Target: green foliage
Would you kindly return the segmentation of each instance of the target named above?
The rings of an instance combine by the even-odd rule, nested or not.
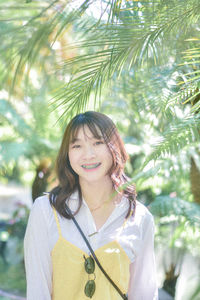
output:
[[[24,135],[28,137],[32,132],[31,128],[17,112],[16,110],[11,103],[3,99],[0,99],[0,108],[1,106],[0,114],[2,119],[6,119],[9,124],[14,127],[15,131],[17,131],[19,134]]]
[[[13,237],[16,237],[22,240],[23,240],[25,232],[29,215],[29,209],[27,206],[20,203],[18,203],[18,205],[17,209],[13,212],[12,217],[9,221],[8,231],[9,231],[11,239]]]
[[[151,212],[155,215],[159,217],[170,216],[174,215],[175,216],[184,216],[187,221],[192,225],[200,226],[200,207],[198,204],[191,202],[183,200],[177,197],[172,197],[165,195],[167,196],[160,196],[156,197],[153,203],[151,203],[150,208]]]
[[[15,265],[11,265],[5,268],[5,266],[0,259],[0,285],[2,289],[4,289],[8,291],[12,291],[12,292],[17,294],[21,294],[25,295],[26,290],[25,273],[24,267],[22,263]]]
[[[182,150],[198,144],[199,136],[199,119],[198,115],[199,101],[192,103],[199,93],[197,90],[199,77],[198,67],[199,61],[199,51],[197,38],[200,6],[198,0],[182,1],[172,1],[142,2],[136,1],[107,1],[106,5],[101,1],[102,9],[99,19],[88,15],[88,8],[93,8],[93,2],[85,1],[79,6],[70,2],[59,4],[55,1],[42,1],[40,6],[33,2],[23,6],[19,19],[15,19],[19,9],[11,2],[7,9],[0,7],[8,15],[12,10],[13,16],[9,23],[3,22],[2,34],[9,34],[9,39],[2,42],[2,49],[9,49],[11,55],[5,61],[13,67],[8,69],[7,78],[11,78],[14,86],[18,77],[22,77],[22,82],[27,83],[23,73],[29,75],[32,69],[36,68],[41,77],[46,76],[46,84],[53,76],[57,78],[54,92],[53,109],[59,111],[58,118],[68,118],[75,114],[88,108],[89,100],[93,100],[94,105],[98,104],[98,98],[106,99],[107,89],[114,100],[110,101],[102,101],[101,110],[107,105],[121,109],[123,105],[130,124],[127,128],[119,124],[125,133],[125,139],[144,141],[147,136],[138,124],[145,124],[149,123],[156,138],[151,145],[153,152],[140,154],[140,163],[144,166],[150,161],[164,158],[169,155],[178,153]],[[26,143],[21,142],[21,150],[16,147],[16,157],[27,151],[30,158],[35,152],[39,155],[38,149],[44,148],[44,153],[48,151],[47,141],[43,143],[31,132],[33,142],[31,146],[32,151],[26,149]],[[64,43],[62,50],[66,53],[73,50],[71,57],[65,55],[61,57],[59,52],[55,50],[54,45],[69,33],[73,35],[72,44]],[[39,123],[41,115],[34,114],[35,124]],[[3,141],[2,149],[9,149],[7,141]],[[177,108],[182,112],[181,118],[177,113]],[[48,93],[53,84],[47,86]],[[125,113],[121,113],[123,121]],[[130,167],[130,175],[134,175]],[[35,88],[30,83],[32,91]],[[10,143],[16,143],[11,139]],[[44,131],[48,131],[45,126]]]
[[[1,138],[1,146],[3,157],[1,158],[7,161],[13,156],[14,159],[18,159],[22,154],[28,157],[29,156],[34,154],[34,152],[42,154],[42,152],[49,151],[51,154],[52,149],[54,149],[53,145],[50,144],[48,140],[46,140],[38,135],[40,128],[39,122],[35,125],[36,124],[31,125],[27,124],[27,122],[20,114],[14,106],[6,100],[0,100],[0,115],[4,126],[12,127],[14,133],[8,138],[5,132]],[[41,126],[44,127],[44,122],[42,122]],[[27,140],[31,137],[31,141]],[[40,118],[41,120],[41,113]]]
[[[16,40],[14,48],[12,61],[16,64],[14,82],[17,74],[21,74],[25,71],[24,67],[27,62],[30,68],[40,56],[41,49],[48,47],[52,47],[55,42],[71,24],[75,24],[79,32],[84,31],[84,39],[73,45],[74,49],[77,49],[78,53],[83,49],[85,53],[63,61],[59,67],[63,75],[69,68],[74,70],[73,75],[68,84],[58,90],[55,96],[56,101],[59,105],[64,107],[64,116],[67,112],[74,113],[85,109],[91,94],[94,91],[95,98],[100,98],[102,88],[117,73],[118,77],[124,69],[128,70],[132,66],[136,67],[147,62],[158,63],[165,48],[169,45],[168,40],[172,41],[172,47],[176,46],[173,41],[174,34],[180,39],[184,40],[191,29],[198,22],[200,5],[197,0],[189,1],[174,1],[146,3],[135,2],[108,1],[106,7],[104,2],[100,1],[105,10],[99,19],[92,19],[93,23],[77,21],[78,17],[84,21],[83,15],[89,6],[93,7],[93,3],[89,1],[84,1],[80,7],[69,9],[69,4],[63,4],[58,6],[57,1],[52,1],[48,4],[44,2],[44,8],[37,7],[34,3],[27,6],[27,13],[32,10],[39,11],[26,23],[17,29],[18,34],[13,36]],[[51,45],[47,46],[48,41],[51,36],[52,41]],[[12,30],[8,32],[12,35]],[[38,21],[42,19],[42,23]]]
[[[7,221],[6,229],[9,233],[6,245],[5,255],[6,257],[6,264],[0,257],[0,285],[1,289],[4,289],[8,291],[12,291],[12,293],[21,294],[25,294],[26,288],[25,276],[25,272],[23,260],[23,240],[29,214],[29,208],[25,205],[18,203],[17,209],[13,213],[11,219]]]
[[[148,157],[144,164],[144,167],[149,161],[153,160],[151,159],[156,160],[162,156],[164,157],[168,155],[175,154],[180,150],[181,150],[187,145],[191,146],[197,142],[200,138],[200,134],[199,130],[200,126],[200,120],[198,115],[196,116],[192,116],[186,119],[182,120],[177,124],[176,124],[165,131],[159,142],[154,146],[154,150]]]
[[[0,159],[0,175],[4,180],[13,180],[17,182],[23,181],[23,172],[29,170],[34,170],[41,159],[45,157],[50,159],[55,158],[55,152],[59,142],[59,137],[61,133],[54,125],[58,117],[54,118],[55,114],[49,115],[49,109],[42,92],[42,96],[37,95],[35,98],[33,94],[34,101],[30,100],[26,103],[19,103],[23,108],[19,110],[18,103],[11,104],[8,100],[0,100],[0,111],[1,125],[0,148],[1,152]]]
[[[195,157],[196,164],[199,168],[199,114],[200,102],[199,81],[200,77],[199,66],[200,61],[199,32],[199,19],[200,5],[198,0],[142,1],[119,1],[115,0],[101,1],[83,1],[80,5],[74,1],[27,1],[20,5],[8,0],[7,6],[0,0],[0,10],[2,14],[2,22],[0,29],[2,40],[0,47],[0,87],[10,93],[9,97],[1,97],[0,107],[2,135],[0,136],[2,169],[11,168],[13,161],[20,164],[27,159],[36,165],[41,157],[46,156],[53,158],[62,129],[56,121],[60,119],[64,122],[79,112],[95,108],[109,115],[116,123],[123,137],[130,155],[127,171],[132,180],[136,184],[142,200],[146,198],[154,214],[158,216],[159,242],[163,241],[164,246],[169,245],[173,251],[180,250],[180,258],[186,249],[197,256],[198,243],[194,239],[200,236],[196,229],[199,224],[199,205],[193,203],[190,188],[190,158]],[[24,102],[26,112],[18,107]],[[97,18],[93,16],[100,12]]]
[[[196,290],[194,291],[193,295],[192,295],[190,300],[198,300],[200,293],[200,286],[197,286]]]

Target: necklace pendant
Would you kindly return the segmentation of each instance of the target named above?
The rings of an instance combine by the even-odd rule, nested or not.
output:
[[[98,233],[98,231],[97,231],[93,233],[88,235],[88,237],[90,237]]]

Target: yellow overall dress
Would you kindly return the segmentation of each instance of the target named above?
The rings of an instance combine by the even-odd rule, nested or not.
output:
[[[53,208],[58,230],[59,238],[52,251],[51,256],[52,254],[53,273],[52,300],[86,300],[90,299],[84,294],[85,285],[88,280],[94,278],[93,274],[89,275],[86,272],[84,266],[84,257],[82,256],[88,257],[89,255],[65,239],[62,234],[57,214]],[[96,250],[95,253],[103,267],[112,279],[117,285],[123,293],[127,293],[129,281],[129,268],[130,260],[125,252],[117,241],[112,241]],[[93,300],[121,300],[121,297],[102,272],[95,263],[95,277],[96,289],[94,294],[92,297]]]

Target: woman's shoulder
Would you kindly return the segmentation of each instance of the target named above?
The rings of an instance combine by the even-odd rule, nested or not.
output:
[[[153,216],[149,210],[148,207],[147,207],[143,204],[137,200],[136,203],[136,208],[135,215],[136,219],[140,220],[143,224],[143,222],[147,223],[149,222],[153,222]]]
[[[47,193],[43,195],[35,199],[35,200],[32,206],[31,211],[33,213],[41,213],[47,215],[50,213],[51,213],[52,209],[49,199],[49,194]]]
[[[45,206],[49,206],[50,204],[49,197],[49,193],[44,193],[43,195],[38,197],[39,198],[36,198],[33,204],[33,206],[37,206],[40,207]]]
[[[150,211],[149,211],[148,207],[141,203],[140,201],[136,200],[136,210],[139,214],[144,215],[151,215]]]
[[[50,202],[49,197],[49,193],[45,193],[45,194],[37,198],[36,199],[33,204],[31,211],[36,212],[40,211],[42,213],[48,217],[52,217],[53,213],[53,207]],[[78,196],[78,192],[75,191],[70,197],[70,200],[77,200]],[[69,207],[73,210],[74,206],[77,210],[77,201],[70,201],[71,206]]]

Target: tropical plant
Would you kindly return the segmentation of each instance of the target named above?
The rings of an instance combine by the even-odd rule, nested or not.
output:
[[[45,51],[53,51],[54,44],[64,36],[69,35],[69,28],[73,24],[73,32],[78,32],[77,37],[74,35],[72,46],[71,58],[67,55],[53,65],[61,80],[60,85],[56,90],[54,97],[56,103],[62,110],[65,117],[85,108],[91,96],[96,100],[100,97],[102,89],[108,81],[115,77],[115,83],[124,69],[131,79],[138,72],[138,68],[148,71],[149,67],[161,63],[166,65],[173,63],[169,60],[174,60],[172,78],[176,84],[178,80],[182,84],[180,89],[163,97],[163,91],[158,97],[163,111],[177,102],[190,103],[199,93],[197,89],[198,81],[198,48],[193,46],[197,41],[193,36],[198,34],[199,4],[197,0],[183,1],[155,1],[143,3],[138,1],[115,1],[99,1],[96,5],[96,12],[102,4],[100,19],[91,18],[85,19],[83,15],[90,7],[94,9],[94,1],[84,1],[80,6],[71,2],[47,1],[41,2],[44,6],[37,6],[36,1],[30,1],[22,7],[24,13],[20,15],[20,21],[13,18],[14,28],[3,29],[3,34],[7,33],[15,39],[7,42],[3,49],[9,48],[12,53],[7,60],[8,65],[12,66],[6,74],[8,78],[13,78],[13,85],[15,85],[17,78],[21,78],[23,73],[30,74],[30,69],[42,61],[44,71],[46,61],[48,61],[49,55],[44,56]],[[165,145],[162,141],[162,148],[155,153],[155,158],[169,149],[171,152],[173,146],[191,142],[193,136],[199,139],[199,133],[196,129],[199,124],[198,114],[193,122],[194,112],[198,113],[199,100],[192,108],[193,113],[185,116],[182,127],[169,129]],[[69,43],[65,43],[65,48],[61,48],[64,53],[69,54]],[[183,60],[181,65],[180,51],[185,51]],[[184,130],[188,135],[183,139],[180,133]],[[69,71],[73,75],[65,84]],[[173,132],[173,142],[170,141],[171,131]],[[157,78],[152,81],[153,85],[157,82]],[[164,50],[166,55],[161,55]],[[17,6],[13,12],[17,12]],[[183,42],[188,39],[187,43]],[[174,73],[179,70],[178,74]]]
[[[32,98],[29,101],[35,100],[31,103],[24,103],[22,108],[19,109],[19,103],[12,104],[10,101],[3,99],[0,100],[0,109],[1,127],[0,148],[1,152],[0,161],[0,174],[5,183],[6,178],[18,182],[23,181],[21,175],[23,174],[22,170],[26,171],[28,168],[34,170],[38,165],[42,158],[47,158],[52,159],[55,155],[55,151],[58,146],[58,139],[60,132],[54,128],[54,125],[57,117],[53,118],[53,115],[49,116],[48,110],[48,106],[44,99],[42,99],[42,95],[35,97],[32,94]]]
[[[0,50],[6,52],[1,62],[1,80],[5,89],[10,91],[10,99],[21,98],[26,99],[22,94],[27,95],[27,83],[31,84],[31,72],[36,69],[42,79],[47,73],[50,79],[56,78],[56,82],[49,86],[48,95],[54,98],[52,104],[58,113],[58,118],[65,119],[89,107],[97,107],[113,116],[122,130],[127,144],[136,144],[128,168],[129,175],[135,180],[140,191],[147,189],[153,184],[154,188],[152,200],[156,194],[167,198],[167,202],[172,206],[171,214],[181,215],[178,221],[180,228],[184,228],[183,224],[188,217],[184,215],[185,210],[178,211],[178,206],[174,207],[169,198],[169,191],[176,191],[177,197],[188,203],[190,220],[194,218],[192,200],[189,188],[189,179],[190,157],[191,159],[191,184],[195,202],[199,202],[199,193],[198,184],[200,176],[199,169],[199,127],[200,123],[199,114],[199,81],[200,77],[199,68],[200,59],[199,42],[199,17],[200,5],[198,0],[161,0],[145,2],[139,1],[119,1],[115,0],[99,1],[77,1],[50,1],[28,1],[22,5],[14,5],[10,0],[5,8],[2,3],[0,7],[5,16],[2,22],[1,35],[10,37],[2,42]],[[163,197],[157,208],[158,214],[162,213],[162,206],[165,202]],[[146,142],[150,134],[154,136],[154,140]],[[154,160],[156,168],[148,169]],[[158,204],[157,198],[154,205]],[[98,13],[98,17],[93,16]]]

